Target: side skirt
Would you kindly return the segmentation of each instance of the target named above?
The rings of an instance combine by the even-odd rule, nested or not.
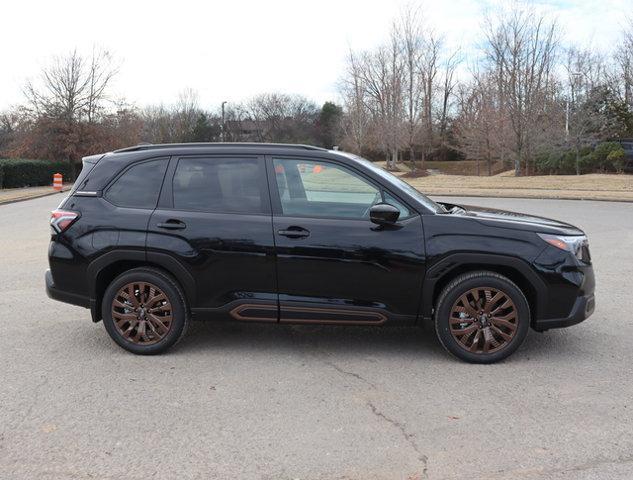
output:
[[[191,311],[195,320],[222,321],[233,320],[254,322],[277,323],[279,318],[278,311],[278,305],[276,301],[235,300],[219,307],[211,308],[192,308]]]
[[[247,322],[257,322],[291,324],[355,325],[411,325],[415,323],[417,318],[415,315],[396,315],[379,308],[364,308],[323,305],[282,304],[278,305],[274,302],[255,302],[251,300],[236,300],[221,307],[213,308],[197,308],[191,309],[195,319],[218,321],[223,320]]]
[[[377,310],[373,310],[346,308],[344,309],[333,307],[310,307],[302,306],[280,305],[280,323],[289,323],[300,324],[304,323],[313,324],[363,325],[381,325],[387,322],[388,318],[387,314]]]

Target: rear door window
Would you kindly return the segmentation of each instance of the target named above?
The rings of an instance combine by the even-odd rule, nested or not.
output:
[[[219,213],[262,213],[266,212],[267,191],[263,192],[265,185],[265,172],[262,161],[257,159],[229,158],[185,158],[179,160],[173,179],[173,205],[176,210],[201,211]]]

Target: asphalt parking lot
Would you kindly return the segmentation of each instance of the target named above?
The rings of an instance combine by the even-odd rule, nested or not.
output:
[[[588,232],[597,278],[597,311],[588,321],[568,329],[539,334],[531,332],[522,348],[502,364],[483,366],[462,364],[445,353],[432,334],[415,329],[400,329],[195,323],[187,336],[169,355],[139,358],[122,350],[110,340],[101,324],[92,324],[87,310],[48,300],[43,285],[49,232],[48,213],[62,198],[58,195],[0,206],[0,325],[0,479],[381,479],[633,479],[633,203],[469,198],[460,201],[544,215],[572,222]]]

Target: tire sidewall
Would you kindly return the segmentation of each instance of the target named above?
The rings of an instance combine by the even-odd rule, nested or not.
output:
[[[186,324],[186,312],[181,293],[169,278],[154,271],[138,269],[121,274],[108,286],[102,300],[102,316],[105,329],[113,340],[121,347],[135,354],[151,355],[163,352],[172,346],[180,339]],[[112,301],[120,288],[131,282],[147,282],[156,285],[168,298],[172,306],[172,325],[167,335],[157,343],[149,345],[139,345],[126,340],[119,332],[114,323],[111,312]]]
[[[522,291],[512,282],[499,275],[489,274],[482,274],[464,279],[460,282],[452,282],[443,293],[439,302],[436,317],[436,331],[439,339],[445,348],[456,357],[471,363],[492,363],[502,360],[516,351],[523,342],[528,333],[530,321],[530,314],[529,305]],[[487,286],[503,290],[511,299],[517,308],[518,318],[517,332],[509,344],[499,351],[488,354],[468,352],[461,347],[450,331],[449,319],[452,307],[459,297],[472,288]]]

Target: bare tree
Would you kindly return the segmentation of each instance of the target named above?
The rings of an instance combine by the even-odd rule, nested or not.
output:
[[[1,158],[11,144],[17,131],[25,121],[24,115],[21,115],[19,109],[13,109],[1,112],[0,113],[0,156]]]
[[[113,79],[118,74],[118,69],[113,64],[113,59],[111,54],[107,51],[93,48],[87,72],[88,80],[86,96],[86,104],[85,111],[88,123],[93,123],[96,117],[103,109],[103,102],[108,99],[108,89]]]
[[[604,60],[601,55],[593,52],[589,49],[580,49],[576,47],[572,47],[567,50],[565,66],[566,76],[565,80],[567,92],[565,96],[566,112],[566,144],[575,151],[575,168],[577,176],[581,173],[580,158],[580,151],[583,146],[588,146],[598,141],[606,139],[613,131],[617,122],[609,115],[609,111],[604,107],[609,93],[612,89],[609,82]]]
[[[366,146],[370,120],[370,115],[367,105],[367,100],[365,90],[362,81],[359,60],[354,52],[350,51],[347,63],[346,71],[341,81],[341,93],[344,100],[345,115],[342,126],[344,134],[344,145],[348,145],[351,150],[358,154],[362,154]]]
[[[494,75],[487,73],[482,76],[476,73],[470,84],[461,86],[458,99],[460,114],[456,126],[459,149],[467,159],[476,160],[476,173],[480,176],[480,161],[485,159],[488,175],[492,175],[492,165],[499,152],[499,126],[503,120],[494,101],[497,97],[496,84]]]
[[[403,123],[403,81],[404,63],[400,45],[394,31],[392,33],[389,45],[379,47],[376,51],[360,55],[358,71],[360,82],[363,87],[367,108],[371,113],[376,129],[378,143],[387,156],[387,164],[389,168],[395,168],[402,142],[401,127]]]
[[[141,135],[141,140],[145,142],[154,143],[167,143],[179,141],[175,118],[172,109],[162,105],[158,105],[145,107],[141,112],[141,116],[143,123],[143,127]]]
[[[394,28],[398,41],[401,45],[403,58],[403,71],[404,75],[403,102],[405,110],[406,122],[407,143],[412,170],[416,171],[416,146],[423,114],[423,104],[422,100],[423,90],[423,77],[420,70],[424,53],[425,41],[423,34],[422,21],[419,9],[408,7],[402,13]]]
[[[112,64],[112,57],[106,50],[94,49],[90,58],[83,57],[76,50],[65,56],[55,58],[51,65],[43,69],[39,78],[35,81],[28,81],[25,87],[24,92],[30,107],[35,115],[43,115],[53,118],[59,118],[71,122],[78,121],[86,118],[89,123],[93,122],[96,114],[104,108],[104,103],[108,98],[108,87],[117,73],[117,69]]]
[[[142,129],[143,140],[153,143],[187,142],[192,140],[196,126],[201,114],[205,114],[199,105],[197,92],[190,88],[185,88],[178,94],[178,98],[175,104],[167,106],[162,104],[147,107],[142,110],[141,115],[143,122],[143,131]]]
[[[174,108],[175,129],[176,129],[175,135],[179,142],[184,142],[189,141],[196,124],[198,118],[202,111],[199,105],[198,93],[191,88],[186,88],[179,93],[177,102]]]
[[[580,48],[576,46],[570,46],[566,51],[564,67],[565,71],[565,80],[571,96],[571,101],[575,100],[574,95],[578,90],[578,86],[585,92],[604,85],[608,82],[608,76],[604,58],[600,53],[588,48]]]
[[[298,142],[309,143],[315,140],[316,122],[318,114],[318,109],[314,103],[302,96],[276,93],[263,93],[252,98],[244,105],[247,116],[255,123],[257,136],[259,141],[278,142]]]
[[[60,117],[68,121],[74,121],[80,117],[85,107],[86,95],[89,79],[85,72],[85,60],[74,50],[72,53],[64,57],[56,57],[51,65],[42,70],[39,83],[29,80],[25,87],[24,93],[33,111],[38,115],[45,115],[51,117]]]
[[[461,52],[458,50],[451,53],[443,60],[442,69],[442,96],[441,111],[439,121],[439,136],[443,148],[449,147],[447,138],[449,113],[451,108],[451,102],[455,92],[455,89],[458,84],[456,76],[456,71],[462,60]]]
[[[490,70],[497,73],[504,108],[507,112],[514,136],[513,147],[515,158],[515,175],[520,176],[522,165],[529,172],[529,158],[539,147],[539,134],[541,130],[537,120],[547,109],[547,103],[552,100],[552,91],[555,83],[554,70],[558,44],[557,23],[547,21],[543,15],[515,6],[510,12],[501,12],[495,17],[487,17],[485,30],[486,40],[484,51],[488,61]]]
[[[111,56],[102,50],[94,49],[90,58],[83,57],[76,50],[65,56],[55,58],[51,65],[44,68],[36,80],[28,81],[24,89],[29,112],[34,120],[41,121],[39,126],[46,125],[46,132],[57,129],[60,133],[55,140],[63,144],[58,150],[70,162],[73,175],[75,171],[75,165],[79,160],[85,135],[84,122],[90,125],[95,121],[97,115],[104,113],[109,86],[117,71],[111,64]]]
[[[440,56],[443,41],[432,32],[428,34],[423,47],[423,54],[420,61],[420,70],[422,78],[423,106],[423,143],[422,168],[424,168],[424,163],[432,148],[435,140],[434,135],[434,103],[436,98],[437,88],[437,78],[439,70]]]
[[[615,47],[613,54],[614,61],[611,76],[611,81],[614,91],[618,92],[622,99],[631,110],[633,110],[633,15],[628,20],[623,29],[620,41]]]

